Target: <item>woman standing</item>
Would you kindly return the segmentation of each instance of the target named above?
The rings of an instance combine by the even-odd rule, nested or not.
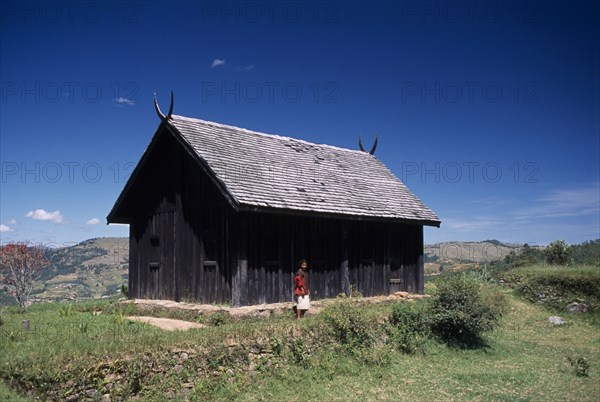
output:
[[[294,294],[296,298],[296,302],[297,318],[300,319],[310,307],[310,290],[308,272],[308,265],[307,261],[303,259],[299,262],[298,267],[299,268],[294,279],[295,283],[295,287]]]

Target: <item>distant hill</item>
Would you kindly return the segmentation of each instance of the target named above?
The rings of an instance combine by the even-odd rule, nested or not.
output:
[[[127,238],[98,238],[87,240],[73,246],[47,250],[46,256],[50,263],[36,284],[32,296],[32,301],[36,302],[43,301],[77,300],[107,296],[118,294],[122,285],[127,284],[128,276],[129,243]]]
[[[458,270],[472,268],[477,268],[483,264],[504,259],[511,251],[517,253],[523,248],[523,244],[503,243],[497,240],[487,240],[479,242],[464,242],[458,241],[439,243],[425,246],[425,273],[431,275],[437,274],[444,270]]]

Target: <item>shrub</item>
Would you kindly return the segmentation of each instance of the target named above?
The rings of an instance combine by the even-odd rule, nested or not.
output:
[[[423,348],[425,343],[429,337],[430,333],[429,320],[422,304],[402,302],[393,306],[392,312],[390,318],[390,323],[392,324],[391,339],[402,352],[408,354],[413,354],[419,351],[423,352]]]
[[[229,323],[232,321],[230,315],[226,313],[220,312],[216,312],[212,314],[211,314],[209,318],[209,324],[216,327],[217,326],[221,326]]]
[[[547,263],[553,265],[566,265],[570,262],[571,256],[571,250],[569,246],[562,240],[558,240],[549,244],[545,251]]]
[[[587,241],[580,244],[570,246],[571,254],[574,264],[586,264],[593,265],[600,268],[600,239],[595,239],[597,240]]]
[[[482,292],[482,286],[476,280],[465,275],[455,275],[440,281],[437,285],[438,289],[432,300],[430,311],[431,319],[431,328],[433,332],[445,341],[463,346],[475,346],[482,343],[483,332],[492,330],[504,311],[505,301],[503,296],[499,291],[492,288],[486,288]]]
[[[577,358],[568,357],[568,359],[574,372],[576,376],[581,377],[588,377],[589,375],[589,362],[583,357],[575,357]]]
[[[378,327],[374,321],[368,318],[361,306],[355,304],[349,301],[343,299],[324,310],[323,314],[324,320],[335,341],[344,346],[348,346],[351,349],[357,347],[369,347],[374,344],[376,337],[376,331]]]
[[[311,363],[310,359],[312,352],[307,341],[303,337],[299,337],[290,342],[290,349],[291,353],[294,363],[306,368],[310,367]]]

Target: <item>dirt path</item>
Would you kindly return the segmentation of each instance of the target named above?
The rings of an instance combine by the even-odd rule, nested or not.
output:
[[[223,313],[236,318],[259,316],[266,317],[279,314],[292,313],[294,303],[289,302],[238,307],[234,307],[178,302],[162,300],[136,299],[120,302],[134,304],[139,311],[152,315],[158,312],[187,310],[198,315],[210,315],[216,313]],[[127,317],[130,319],[147,323],[151,325],[155,325],[166,330],[186,330],[192,328],[201,328],[206,326],[202,324],[179,320],[162,318],[157,318],[150,316],[141,316],[137,317]],[[407,300],[420,298],[429,296],[415,294],[411,294],[407,292],[396,292],[394,295],[359,298],[355,298],[356,302],[379,303],[394,300]],[[330,303],[334,303],[337,299],[326,299],[311,302],[311,309],[306,313],[309,315],[319,314],[323,307]]]
[[[204,328],[207,326],[203,324],[174,319],[152,317],[148,316],[128,316],[127,319],[134,321],[146,323],[160,328],[167,331],[175,331],[179,330],[184,331],[194,328]]]

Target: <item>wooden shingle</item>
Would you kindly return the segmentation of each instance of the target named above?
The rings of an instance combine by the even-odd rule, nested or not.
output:
[[[367,219],[372,218],[408,221],[426,225],[439,226],[441,219],[418,198],[376,157],[365,152],[309,142],[282,136],[261,133],[240,128],[181,116],[173,115],[169,123],[203,162],[222,185],[230,198],[234,200],[240,209],[272,210],[304,213],[335,215]]]

